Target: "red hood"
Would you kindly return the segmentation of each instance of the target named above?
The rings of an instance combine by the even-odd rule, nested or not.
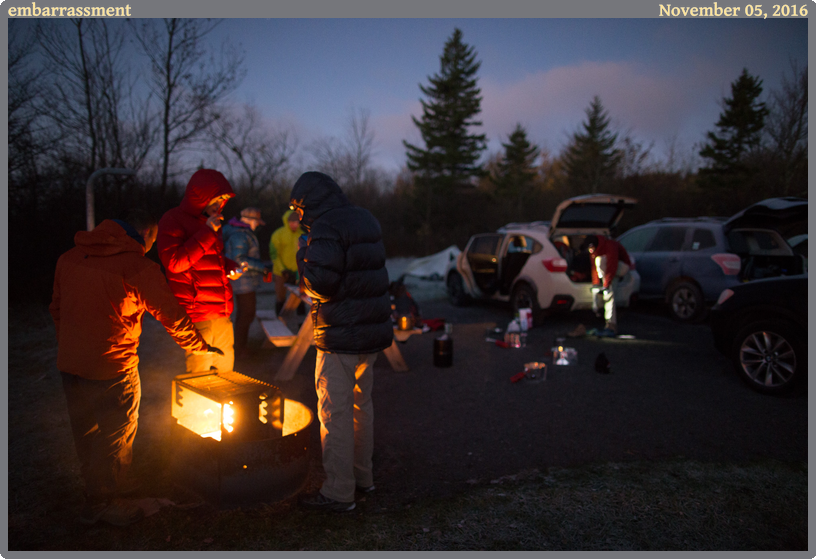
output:
[[[107,256],[127,252],[136,252],[144,255],[144,247],[127,233],[120,225],[111,220],[105,220],[91,231],[80,231],[75,234],[74,240],[77,247],[86,254],[93,256]]]
[[[200,215],[212,199],[225,194],[233,197],[234,193],[229,183],[222,173],[211,169],[200,169],[193,174],[188,184],[183,198],[180,205],[181,209],[187,213],[196,216]]]

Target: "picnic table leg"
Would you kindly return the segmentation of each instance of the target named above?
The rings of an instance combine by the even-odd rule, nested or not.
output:
[[[393,369],[398,372],[407,372],[409,369],[397,345],[398,344],[395,338],[387,349],[383,350],[383,354],[385,355]]]
[[[298,333],[296,340],[288,352],[280,369],[275,377],[275,381],[288,381],[293,377],[313,341],[313,332],[311,315],[307,315]]]
[[[279,317],[283,320],[287,320],[296,310],[302,301],[300,297],[295,293],[290,290],[284,305],[281,310]]]

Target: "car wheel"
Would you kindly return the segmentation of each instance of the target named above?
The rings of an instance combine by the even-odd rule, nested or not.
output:
[[[672,317],[681,322],[694,322],[700,320],[703,316],[705,312],[705,305],[702,292],[696,285],[690,282],[685,281],[674,284],[667,293],[667,300]]]
[[[518,314],[519,309],[528,308],[532,310],[534,324],[538,322],[541,313],[536,294],[532,287],[528,284],[523,282],[516,285],[512,293],[511,301],[514,314]]]
[[[752,323],[741,329],[735,338],[732,350],[732,359],[737,370],[742,378],[752,389],[769,394],[782,393],[791,390],[798,381],[802,369],[806,367],[806,358],[804,346],[795,334],[794,327],[786,322],[775,320],[765,320]]]
[[[446,285],[447,285],[447,291],[449,302],[455,306],[465,306],[471,299],[465,291],[462,276],[458,273],[454,272],[449,274]]]

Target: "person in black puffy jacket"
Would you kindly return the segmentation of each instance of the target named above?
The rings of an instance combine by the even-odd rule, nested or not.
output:
[[[353,509],[355,491],[369,492],[374,489],[372,469],[373,437],[373,408],[371,397],[373,382],[373,366],[377,353],[389,347],[393,340],[388,274],[385,265],[385,252],[379,223],[369,211],[351,204],[335,181],[327,175],[316,172],[306,172],[298,179],[291,192],[290,207],[299,214],[302,228],[307,232],[298,251],[297,259],[302,291],[311,297],[315,344],[317,351],[315,378],[326,481],[317,493],[300,497],[300,503],[306,507],[341,512]]]

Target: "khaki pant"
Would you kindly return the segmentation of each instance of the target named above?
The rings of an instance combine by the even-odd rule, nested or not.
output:
[[[615,276],[611,282],[608,290],[596,295],[603,306],[604,311],[605,327],[617,333],[617,315],[615,301],[615,294],[617,290],[620,278],[626,275],[629,270],[629,266],[623,262],[618,262],[618,265]],[[606,272],[606,255],[595,258],[596,271],[602,283]]]
[[[138,370],[134,369],[128,373],[111,380],[91,380],[67,373],[61,373],[73,437],[85,487],[86,498],[89,503],[95,504],[112,498],[120,485],[125,480],[132,461],[132,447],[137,428],[141,388]]]
[[[194,323],[204,339],[210,345],[218,348],[225,354],[221,356],[214,354],[201,354],[197,355],[186,351],[186,373],[209,372],[212,366],[221,371],[232,371],[234,366],[234,338],[233,327],[230,317],[223,317],[214,320],[204,321]]]
[[[373,365],[378,354],[347,354],[329,353],[317,350],[315,381],[318,403],[323,462],[326,478],[320,491],[325,497],[342,502],[354,502],[355,486],[367,487],[373,485],[372,463],[373,445],[373,406],[371,398],[373,383]]]

